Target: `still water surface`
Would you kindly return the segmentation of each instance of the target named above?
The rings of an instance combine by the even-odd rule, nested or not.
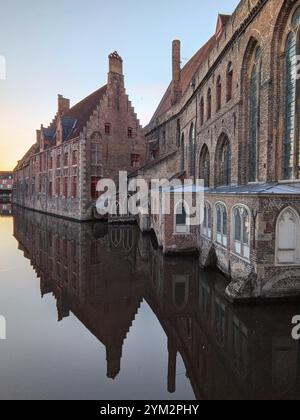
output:
[[[94,399],[98,400],[141,399],[283,399],[300,399],[299,367],[300,361],[299,343],[291,339],[291,318],[300,311],[300,305],[245,306],[239,307],[230,305],[224,298],[225,279],[217,273],[200,271],[196,260],[188,258],[164,258],[150,236],[142,236],[136,227],[128,226],[121,227],[90,223],[80,224],[15,208],[14,217],[7,212],[0,217],[0,314],[7,319],[7,341],[0,341],[0,399]]]

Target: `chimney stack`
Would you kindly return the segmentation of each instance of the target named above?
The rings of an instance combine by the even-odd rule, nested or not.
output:
[[[173,104],[177,103],[179,99],[180,99],[182,94],[181,87],[181,42],[178,40],[174,40],[172,46],[172,102]]]
[[[116,51],[109,55],[109,73],[113,73],[121,75],[123,75],[123,61],[122,59]]]
[[[70,100],[65,98],[61,95],[58,95],[58,113],[61,117],[62,116],[68,112],[70,108]]]

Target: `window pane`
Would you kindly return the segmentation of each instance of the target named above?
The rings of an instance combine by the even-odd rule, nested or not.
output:
[[[241,217],[239,209],[236,209],[235,212],[235,231],[234,238],[235,236],[235,241],[237,241],[241,242]]]

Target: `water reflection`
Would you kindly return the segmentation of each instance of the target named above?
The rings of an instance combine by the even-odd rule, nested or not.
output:
[[[12,214],[12,205],[8,203],[0,203],[0,216],[11,216]]]
[[[117,227],[100,224],[82,224],[27,211],[17,208],[14,217],[14,234],[25,257],[29,259],[39,278],[42,296],[52,293],[56,298],[58,320],[62,321],[72,312],[80,321],[106,348],[107,377],[115,379],[120,372],[124,343],[143,300],[147,302],[164,330],[168,340],[169,363],[168,368],[168,392],[173,393],[176,389],[176,359],[180,353],[196,399],[299,399],[300,394],[299,369],[299,343],[291,339],[291,319],[297,312],[297,305],[257,307],[233,307],[223,298],[225,282],[222,276],[215,273],[204,272],[199,269],[196,260],[187,258],[164,258],[150,237],[141,235],[136,227],[128,226]]]

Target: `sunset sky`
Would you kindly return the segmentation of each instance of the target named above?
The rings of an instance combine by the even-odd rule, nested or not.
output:
[[[124,68],[127,90],[143,125],[147,124],[171,78],[171,41],[176,38],[182,40],[182,66],[192,55],[214,32],[218,13],[231,13],[238,4],[238,0],[211,0],[206,2],[198,0],[188,0],[184,2],[177,0],[115,0],[111,2],[100,0],[0,0],[1,11],[0,16],[0,170],[11,170],[35,140],[35,131],[41,124],[48,125],[56,111],[58,92],[71,99],[71,106],[106,83],[108,66],[107,55],[116,49],[124,60]],[[6,80],[1,80],[1,55],[6,61]]]

